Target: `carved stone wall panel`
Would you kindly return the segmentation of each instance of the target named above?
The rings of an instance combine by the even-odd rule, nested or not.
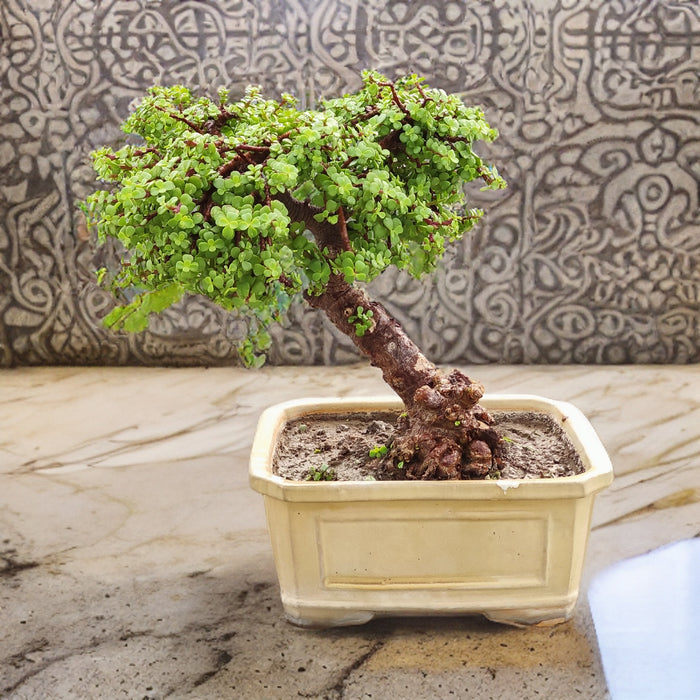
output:
[[[113,246],[96,249],[74,204],[96,186],[87,154],[98,145],[123,139],[118,127],[132,101],[154,83],[184,83],[208,92],[224,84],[237,93],[250,83],[261,84],[270,95],[294,92],[303,106],[358,87],[361,68],[376,68],[394,76],[413,71],[483,107],[502,137],[483,152],[499,164],[511,187],[505,193],[472,193],[473,204],[487,208],[487,219],[468,239],[453,247],[433,280],[419,282],[389,271],[371,288],[433,359],[443,362],[698,362],[700,351],[700,6],[691,0],[499,0],[468,4],[460,0],[103,0],[3,0],[0,13],[0,364],[235,364],[231,343],[242,334],[240,322],[200,299],[190,297],[155,320],[144,334],[116,336],[99,327],[99,320],[114,302],[93,283],[93,269],[118,255]],[[284,327],[274,329],[272,363],[338,363],[357,359],[351,344],[315,313],[295,304]]]

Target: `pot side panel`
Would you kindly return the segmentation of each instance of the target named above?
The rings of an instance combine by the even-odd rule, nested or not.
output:
[[[495,516],[491,513],[466,513],[416,517],[331,519],[320,517],[317,521],[321,575],[324,587],[382,589],[442,586],[465,589],[488,587],[525,588],[545,585],[549,550],[549,519],[516,512]]]

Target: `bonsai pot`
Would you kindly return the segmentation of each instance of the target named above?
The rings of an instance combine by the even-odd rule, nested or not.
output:
[[[536,411],[548,414],[559,422],[581,457],[586,471],[576,476],[540,479],[452,481],[290,481],[272,472],[276,440],[287,421],[316,413],[402,411],[399,399],[367,398],[304,400],[290,401],[268,408],[260,417],[250,457],[250,484],[263,496],[285,614],[292,623],[313,628],[365,623],[376,616],[482,614],[494,621],[513,624],[557,623],[571,616],[578,595],[595,494],[613,481],[612,465],[601,442],[585,416],[570,404],[527,395],[487,395],[479,402],[489,410]]]

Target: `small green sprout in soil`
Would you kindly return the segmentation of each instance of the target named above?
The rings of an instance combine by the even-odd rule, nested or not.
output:
[[[388,447],[385,445],[378,445],[369,450],[369,456],[373,458],[379,458],[384,456],[388,451]]]
[[[306,479],[308,481],[330,481],[335,480],[336,476],[335,472],[326,464],[324,464],[318,467],[313,466],[309,468],[309,473]]]

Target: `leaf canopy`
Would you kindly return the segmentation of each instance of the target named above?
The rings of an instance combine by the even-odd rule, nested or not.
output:
[[[415,74],[392,82],[376,72],[364,72],[360,91],[321,103],[318,109],[299,110],[290,94],[279,100],[264,99],[257,87],[249,87],[241,100],[232,103],[223,89],[217,99],[197,98],[185,87],[153,87],[122,126],[125,132],[140,137],[141,145],[128,145],[116,151],[106,146],[92,153],[96,173],[110,185],[87,198],[86,209],[101,238],[116,237],[128,251],[121,268],[110,280],[113,290],[135,287],[143,292],[126,307],[117,307],[106,319],[107,325],[130,330],[143,330],[149,313],[161,311],[186,292],[201,294],[248,320],[249,334],[241,350],[245,362],[256,362],[256,353],[269,339],[264,328],[282,316],[295,294],[320,294],[333,273],[343,275],[348,283],[367,283],[391,265],[419,277],[433,270],[449,243],[462,237],[480,219],[482,211],[465,207],[464,183],[481,178],[489,189],[506,186],[501,176],[473,152],[473,143],[497,137],[479,108],[466,106],[459,97],[427,86]]]

